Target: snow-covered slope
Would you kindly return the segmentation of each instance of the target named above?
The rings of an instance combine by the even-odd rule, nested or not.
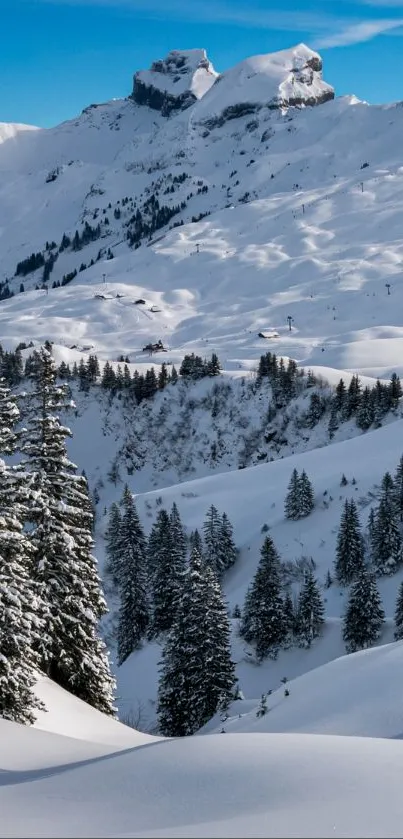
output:
[[[35,687],[35,693],[44,704],[46,710],[38,711],[34,727],[43,731],[76,739],[91,742],[105,746],[112,746],[116,749],[138,746],[146,743],[155,742],[155,738],[122,724],[98,711],[65,690],[44,675],[40,675]]]
[[[403,744],[386,740],[281,734],[212,736],[163,741],[122,752],[105,754],[100,746],[0,721],[2,750],[2,771],[0,791],[0,835],[4,837],[96,836],[157,837],[290,837],[401,836],[400,771]]]
[[[250,713],[243,714],[243,702],[236,702],[237,715],[225,722],[226,732],[291,732],[403,739],[403,712],[397,699],[402,691],[402,673],[403,641],[371,649],[364,650],[351,655],[345,655],[298,678],[287,683],[290,696],[284,697],[284,686],[267,697],[268,713],[259,719],[256,715],[256,708]]]
[[[325,602],[327,621],[324,637],[315,642],[311,650],[294,649],[281,651],[277,661],[265,661],[258,668],[246,645],[238,636],[238,621],[233,622],[233,655],[242,690],[247,700],[256,699],[262,692],[279,687],[282,677],[294,678],[345,653],[341,630],[341,620],[345,607],[347,590],[334,585],[325,589],[326,572],[333,571],[337,533],[345,500],[353,497],[357,503],[363,528],[367,525],[370,510],[377,500],[381,478],[386,470],[394,472],[401,455],[403,422],[399,420],[383,428],[360,437],[250,468],[207,477],[137,496],[137,505],[145,526],[149,530],[161,506],[169,509],[175,500],[188,531],[201,526],[209,505],[214,504],[220,512],[225,511],[234,525],[235,540],[240,549],[240,558],[224,578],[223,589],[230,608],[243,603],[247,588],[257,568],[260,550],[267,527],[283,560],[294,561],[304,556],[312,557],[316,565],[315,571]],[[155,704],[161,648],[154,644],[134,654],[117,672],[122,700],[120,707],[123,713],[136,712],[142,706],[144,727],[153,729],[155,722]],[[305,469],[313,482],[316,508],[308,518],[291,523],[284,516],[284,500],[293,467],[299,470]],[[403,573],[401,569],[396,575],[378,580],[387,620],[380,641],[384,644],[393,640],[393,618],[398,587]],[[136,492],[136,475],[128,478],[130,487]],[[99,547],[102,552],[102,518],[99,523]],[[109,490],[109,497],[116,499],[121,489]],[[345,486],[339,486],[343,472],[349,483]]]

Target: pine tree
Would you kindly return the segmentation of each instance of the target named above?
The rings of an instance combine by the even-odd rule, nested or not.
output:
[[[394,636],[396,640],[403,640],[403,582],[399,585],[398,595],[396,603],[395,616],[395,631]]]
[[[44,627],[40,620],[38,598],[32,578],[32,548],[23,527],[26,516],[26,507],[29,502],[29,484],[18,468],[7,465],[0,459],[0,717],[21,723],[32,723],[35,719],[35,711],[44,707],[34,694],[35,670],[39,665],[39,659],[34,651]],[[19,409],[3,378],[0,382],[0,454],[14,455],[18,446],[15,426],[19,419]]]
[[[186,539],[176,504],[174,504],[170,516],[164,509],[159,511],[150,539],[148,553],[148,558],[153,596],[153,609],[152,634],[156,635],[171,629],[175,616],[182,590],[186,559]]]
[[[234,696],[235,676],[235,666],[231,657],[231,630],[226,605],[223,599],[219,583],[211,568],[207,566],[204,577],[206,610],[205,619],[206,624],[205,663],[206,717],[211,718],[219,708],[222,711],[226,710]]]
[[[261,660],[269,655],[273,658],[277,657],[279,648],[285,643],[288,629],[284,612],[284,605],[281,593],[281,573],[279,556],[271,538],[266,536],[262,547],[260,561],[253,581],[246,595],[241,626],[241,634],[248,643],[255,642],[257,658]]]
[[[344,408],[344,418],[348,419],[356,413],[358,409],[360,403],[361,391],[361,385],[360,380],[357,374],[354,374],[351,379],[347,394],[347,399]]]
[[[119,508],[117,504],[113,503],[110,509],[108,524],[105,534],[106,552],[107,561],[105,571],[111,578],[115,586],[119,587],[120,581],[121,559],[121,516]]]
[[[399,376],[394,372],[391,377],[388,389],[391,406],[394,410],[397,408],[403,392]]]
[[[189,550],[190,554],[194,549],[198,552],[204,563],[204,546],[202,537],[198,529],[196,529],[190,533],[189,540]]]
[[[233,537],[233,529],[226,513],[223,513],[220,528],[217,549],[217,564],[220,575],[234,565],[238,555],[238,552]]]
[[[401,523],[403,520],[403,454],[400,458],[394,477],[394,485],[393,489],[394,499],[398,510],[399,516]]]
[[[204,545],[204,558],[206,562],[212,569],[218,577],[221,570],[219,566],[219,544],[221,528],[222,527],[221,518],[215,506],[212,504],[208,511],[203,525]]]
[[[300,516],[300,491],[299,476],[297,470],[294,468],[289,484],[285,501],[285,514],[286,518],[294,520],[298,519]]]
[[[146,633],[149,621],[149,608],[147,586],[146,543],[145,537],[140,522],[133,497],[126,486],[123,497],[123,514],[121,523],[120,538],[121,556],[119,566],[119,579],[120,601],[117,639],[118,663],[120,666],[136,648],[137,649]]]
[[[13,515],[2,516],[0,518],[0,717],[20,723],[33,723],[35,719],[35,711],[44,707],[35,695],[34,688],[36,679],[35,670],[40,662],[34,651],[34,645],[38,645],[40,634],[44,627],[38,618],[38,606],[29,573],[27,540],[22,531],[22,525]],[[5,471],[4,463],[0,460],[0,475],[2,479]]]
[[[343,625],[343,638],[345,642],[347,652],[351,652],[371,646],[379,638],[385,617],[381,599],[377,587],[375,577],[367,571],[363,570],[351,589],[350,597],[348,602]]]
[[[337,540],[335,567],[335,573],[338,583],[343,586],[348,585],[354,580],[362,569],[364,564],[364,556],[363,541],[361,533],[357,508],[353,498],[350,501],[346,500],[342,514]]]
[[[105,647],[98,634],[98,624],[106,608],[97,569],[96,561],[92,555],[92,519],[86,479],[76,474],[76,467],[67,459],[65,439],[72,436],[70,430],[62,425],[57,413],[72,406],[64,387],[55,385],[56,371],[54,361],[48,351],[42,348],[35,356],[32,372],[33,389],[27,396],[29,417],[27,431],[23,433],[21,450],[28,456],[24,466],[31,474],[32,491],[29,511],[30,537],[34,552],[34,566],[33,573],[41,601],[41,616],[47,629],[40,636],[37,649],[42,670],[57,683],[96,708],[108,714],[114,714],[113,701],[114,681],[110,675],[109,662]]]
[[[363,430],[368,430],[374,421],[375,419],[375,412],[373,399],[369,387],[365,387],[362,393],[357,411],[356,422],[357,426]]]
[[[260,704],[256,712],[256,717],[260,718],[264,716],[265,716],[268,711],[267,700],[267,695],[263,693],[261,696]]]
[[[167,736],[182,736],[193,734],[221,707],[228,701],[228,692],[234,683],[233,668],[229,653],[229,627],[224,604],[221,598],[218,584],[209,568],[203,574],[201,558],[197,551],[193,550],[185,575],[181,600],[162,655],[158,697],[158,713],[161,733]]]
[[[339,423],[337,415],[337,408],[332,404],[328,425],[328,429],[329,439],[333,439],[334,436],[339,427]]]
[[[298,479],[299,493],[299,517],[302,518],[308,516],[314,508],[314,494],[312,485],[304,469]]]
[[[390,495],[385,494],[381,499],[375,517],[375,522],[373,528],[371,547],[371,557],[378,574],[383,575],[393,574],[402,563],[402,543],[396,506]]]
[[[291,646],[293,642],[296,620],[295,610],[293,600],[290,592],[288,590],[284,598],[284,614],[285,622],[287,633],[285,646]]]
[[[297,620],[296,633],[302,646],[310,647],[313,640],[322,634],[324,623],[324,607],[317,583],[311,570],[306,571],[304,583],[299,596],[297,608]]]
[[[172,594],[172,606],[173,614],[175,615],[182,595],[182,591],[187,560],[187,540],[185,532],[176,503],[174,502],[171,509],[170,515],[171,561],[170,586]]]
[[[343,412],[343,410],[347,400],[347,393],[345,384],[343,379],[340,379],[338,384],[335,389],[334,405],[337,411]]]

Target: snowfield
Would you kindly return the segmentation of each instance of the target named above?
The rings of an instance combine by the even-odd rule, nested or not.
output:
[[[145,837],[267,837],[342,837],[346,836],[397,837],[401,834],[400,777],[402,743],[387,740],[289,734],[216,735],[158,742],[105,755],[99,746],[2,722],[3,769],[0,796],[2,817],[0,836],[71,837]]]
[[[314,371],[324,392],[358,372],[363,386],[403,373],[403,168],[401,156],[402,103],[374,108],[352,96],[333,99],[333,88],[323,80],[320,57],[303,44],[278,54],[252,57],[219,76],[202,50],[176,51],[135,76],[133,98],[88,106],[79,117],[49,130],[0,123],[0,289],[15,293],[0,303],[0,342],[5,349],[52,340],[54,360],[74,364],[95,352],[102,364],[128,355],[130,372],[181,364],[184,354],[218,355],[224,375],[189,386],[174,384],[137,407],[100,389],[74,393],[76,409],[63,418],[73,431],[68,453],[98,493],[95,539],[101,574],[104,568],[108,509],[129,483],[147,535],[160,509],[176,503],[188,534],[201,526],[211,503],[229,516],[240,555],[222,582],[230,611],[242,603],[257,566],[264,535],[269,532],[283,560],[312,557],[327,612],[323,636],[308,650],[293,647],[258,665],[232,619],[233,656],[243,697],[232,704],[228,720],[215,716],[197,737],[169,740],[154,735],[160,643],[146,643],[116,669],[118,715],[134,728],[105,717],[41,675],[36,690],[47,706],[30,729],[0,719],[0,837],[186,837],[397,837],[402,835],[401,782],[403,715],[401,707],[403,642],[393,643],[395,600],[403,572],[378,580],[386,619],[378,646],[346,657],[341,628],[348,592],[335,584],[325,588],[326,573],[333,570],[337,532],[345,499],[355,498],[363,530],[378,498],[383,473],[395,471],[403,450],[402,405],[387,415],[381,427],[363,434],[353,420],[342,424],[329,441],[328,417],[301,433],[295,421],[310,395],[304,392],[275,421],[280,443],[265,442],[270,385],[250,394],[260,354],[271,351]],[[293,468],[305,469],[314,486],[315,510],[306,519],[285,520],[284,497]],[[57,254],[46,288],[41,288],[43,267],[17,275],[16,264],[36,252]],[[107,591],[111,613],[101,626],[114,657],[117,606],[113,591]],[[82,233],[85,223],[95,226],[92,241],[58,250],[64,234]],[[160,339],[168,352],[150,356],[142,348]],[[260,695],[269,692],[267,715],[256,717]],[[155,201],[162,214],[150,233],[146,225],[157,218]],[[213,417],[212,396],[223,403]],[[211,443],[222,446],[219,458],[212,455]],[[115,480],[109,475],[113,464],[120,466]]]

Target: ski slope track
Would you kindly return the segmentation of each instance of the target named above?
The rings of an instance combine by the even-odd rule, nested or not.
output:
[[[203,379],[186,392],[173,385],[132,411],[103,392],[75,393],[77,409],[63,419],[73,430],[68,453],[97,490],[96,553],[103,572],[108,508],[128,482],[147,534],[161,508],[176,502],[187,533],[201,526],[210,504],[229,515],[240,557],[222,581],[229,608],[241,605],[257,567],[261,545],[268,530],[284,561],[311,555],[326,607],[325,632],[308,650],[292,647],[258,666],[232,618],[233,657],[243,697],[232,704],[225,722],[216,715],[196,737],[169,740],[155,735],[160,643],[148,641],[116,670],[118,716],[136,722],[136,730],[101,714],[38,674],[37,693],[47,706],[30,729],[0,719],[0,837],[242,837],[399,837],[402,833],[400,768],[403,760],[402,642],[393,643],[395,598],[403,572],[378,580],[386,620],[377,646],[346,657],[341,628],[348,591],[335,585],[325,589],[326,572],[333,570],[338,525],[345,501],[354,496],[363,528],[379,496],[382,474],[395,470],[403,449],[402,405],[364,435],[353,421],[342,424],[330,442],[325,420],[300,434],[290,428],[277,452],[260,447],[269,396],[244,397],[261,354],[269,350],[314,371],[328,389],[358,373],[364,386],[403,372],[403,208],[402,103],[375,107],[352,96],[338,97],[323,77],[322,59],[302,43],[286,51],[249,58],[220,75],[203,49],[175,50],[134,75],[128,98],[88,106],[79,117],[50,129],[0,123],[0,281],[15,295],[0,301],[0,343],[6,348],[51,340],[56,362],[78,363],[95,352],[102,363],[128,355],[130,371],[181,363],[185,354],[218,355],[224,371],[219,383],[231,382],[224,410],[213,423],[209,403],[214,382]],[[293,468],[305,469],[314,487],[315,509],[305,520],[284,519],[284,498]],[[57,256],[45,288],[41,268],[24,274],[15,269],[33,253]],[[110,614],[101,626],[114,657],[117,602],[108,590]],[[64,233],[73,241],[86,224],[100,228],[91,242],[59,249]],[[226,453],[217,464],[207,456],[209,440],[219,429]],[[153,230],[139,233],[138,213],[146,225],[157,202],[163,212]],[[148,357],[142,347],[162,339],[167,353]],[[245,469],[241,454],[255,434],[259,440]],[[268,714],[256,716],[260,695],[267,692]],[[114,484],[107,475],[118,460],[121,474]],[[128,470],[127,450],[141,452]]]

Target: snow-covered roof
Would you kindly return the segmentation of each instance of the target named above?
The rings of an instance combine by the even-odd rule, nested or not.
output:
[[[319,55],[304,44],[299,44],[293,48],[263,55],[253,56],[241,62],[234,67],[222,74],[197,107],[197,118],[207,118],[218,114],[238,104],[249,103],[259,105],[286,106],[296,104],[315,104],[334,97],[334,89],[322,80],[322,62]]]

